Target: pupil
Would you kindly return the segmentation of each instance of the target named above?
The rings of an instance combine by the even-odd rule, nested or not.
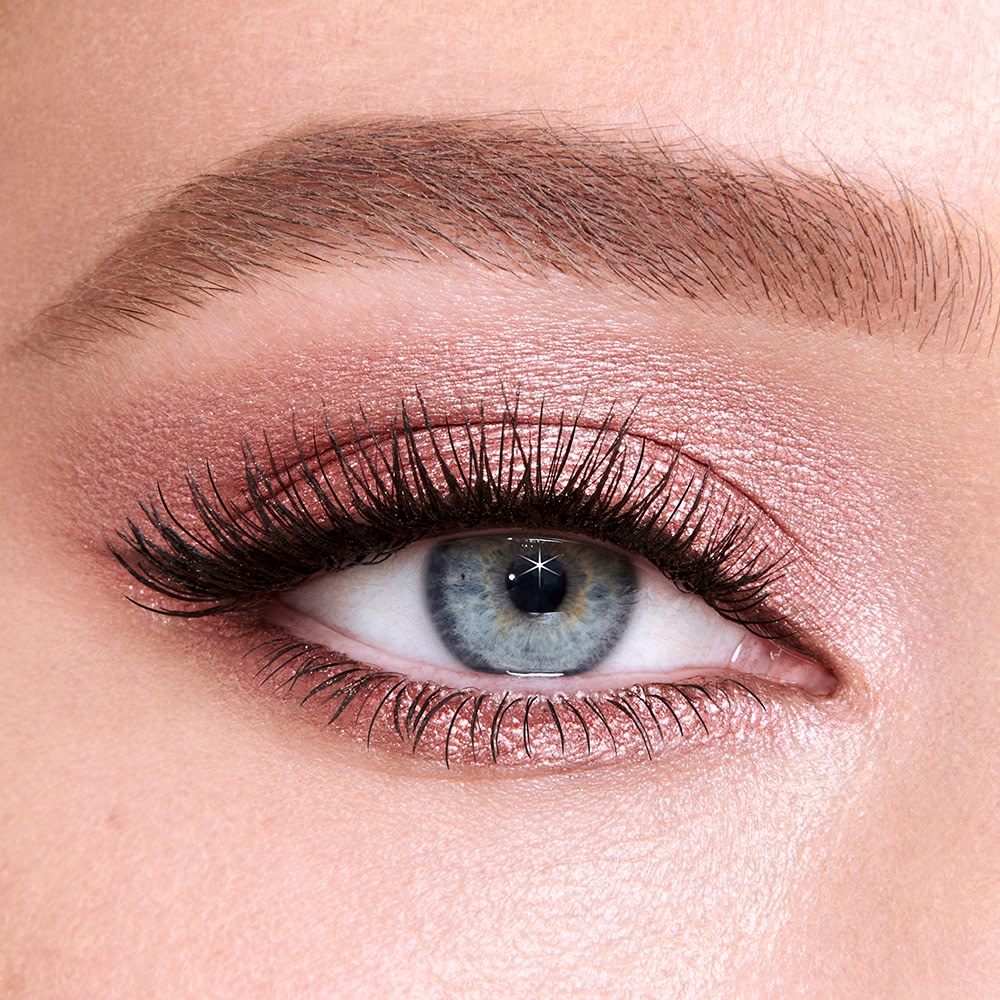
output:
[[[547,556],[540,547],[534,556],[518,555],[509,567],[506,577],[507,590],[511,600],[518,609],[528,614],[545,614],[557,610],[566,595],[567,583],[566,572],[561,562],[554,556]]]

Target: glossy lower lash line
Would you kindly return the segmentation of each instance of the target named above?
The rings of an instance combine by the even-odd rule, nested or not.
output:
[[[141,605],[161,614],[191,618],[230,614],[258,639],[250,656],[262,657],[258,675],[284,693],[294,689],[306,706],[322,705],[329,722],[377,745],[402,744],[418,755],[454,762],[580,759],[617,753],[628,745],[649,757],[674,734],[709,733],[710,723],[739,711],[757,714],[765,708],[758,694],[734,678],[694,683],[654,683],[586,695],[488,692],[446,687],[351,661],[269,622],[264,612],[275,596],[316,575],[379,561],[424,538],[491,529],[557,532],[611,544],[649,561],[680,589],[697,595],[722,615],[767,638],[795,642],[784,616],[772,608],[770,588],[788,565],[786,552],[775,553],[756,539],[761,512],[742,509],[703,465],[630,432],[629,417],[610,412],[591,425],[582,415],[522,418],[516,400],[506,403],[499,418],[488,419],[484,406],[451,420],[438,420],[421,398],[404,405],[380,428],[365,414],[337,433],[328,417],[310,434],[295,432],[291,461],[283,461],[267,443],[258,452],[245,442],[241,487],[226,496],[209,467],[200,478],[190,473],[179,504],[158,490],[110,547],[116,558],[153,597]]]

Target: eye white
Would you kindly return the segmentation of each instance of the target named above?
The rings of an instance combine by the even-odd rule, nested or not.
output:
[[[683,593],[651,565],[635,559],[638,575],[633,607],[621,638],[594,669],[560,682],[557,678],[519,675],[514,664],[508,676],[489,677],[465,667],[447,647],[430,616],[425,584],[426,565],[436,540],[413,544],[381,562],[317,576],[282,596],[286,626],[300,637],[381,669],[452,686],[505,687],[551,690],[555,687],[618,687],[641,683],[672,682],[738,667],[745,672],[774,676],[782,665],[780,648],[719,615],[698,596]],[[794,654],[783,654],[798,662]]]

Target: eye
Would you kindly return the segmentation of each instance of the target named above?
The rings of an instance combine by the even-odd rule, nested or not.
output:
[[[540,405],[529,422],[507,401],[492,420],[485,405],[452,419],[434,417],[421,400],[415,412],[406,406],[380,429],[371,418],[294,436],[291,460],[266,449],[266,461],[244,442],[244,469],[228,484],[210,468],[169,497],[161,487],[119,534],[112,553],[150,596],[135,602],[157,613],[187,618],[231,617],[244,644],[241,655],[258,686],[270,687],[340,734],[372,746],[455,764],[562,765],[658,754],[699,738],[717,739],[759,726],[769,684],[817,697],[833,692],[836,679],[822,664],[797,652],[786,609],[773,592],[794,562],[788,540],[760,507],[675,447],[631,433],[628,419],[549,418]]]
[[[383,669],[458,687],[475,684],[494,691],[514,687],[539,692],[598,690],[614,686],[681,681],[710,671],[745,676],[756,674],[824,693],[830,681],[825,671],[718,614],[695,595],[685,594],[647,562],[605,545],[570,538],[504,533],[485,533],[414,544],[380,562],[320,576],[283,595],[280,604],[293,612],[277,616],[296,634]]]

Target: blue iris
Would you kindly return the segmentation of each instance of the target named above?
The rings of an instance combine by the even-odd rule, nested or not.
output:
[[[425,589],[430,617],[447,647],[469,669],[489,673],[557,675],[580,673],[596,668],[619,641],[628,623],[636,595],[636,567],[629,557],[605,546],[575,540],[491,534],[444,540],[433,547],[426,562]]]

